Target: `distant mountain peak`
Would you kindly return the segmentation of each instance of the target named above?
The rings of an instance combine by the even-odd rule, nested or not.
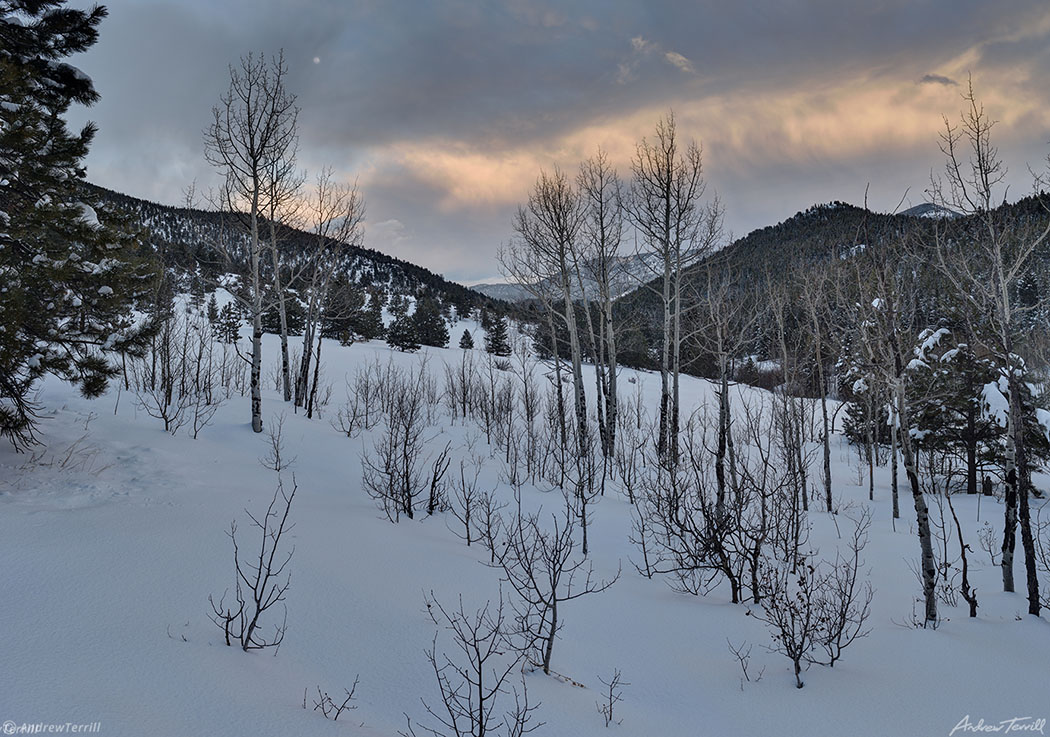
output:
[[[944,206],[932,203],[921,203],[897,214],[904,216],[938,219],[953,218],[960,217],[961,214],[951,209]]]

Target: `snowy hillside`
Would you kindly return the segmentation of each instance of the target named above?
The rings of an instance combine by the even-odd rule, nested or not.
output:
[[[430,620],[424,596],[471,612],[500,595],[501,570],[488,565],[490,554],[482,544],[464,545],[452,510],[391,523],[363,490],[362,454],[374,454],[383,423],[350,438],[339,428],[350,385],[367,367],[435,381],[437,403],[423,440],[428,458],[449,443],[451,476],[478,471],[479,489],[492,490],[508,516],[514,502],[505,458],[475,419],[452,418],[443,394],[447,367],[455,371],[469,353],[481,373],[521,385],[520,363],[491,369],[480,351],[431,349],[419,355],[397,353],[377,341],[345,347],[326,342],[324,374],[333,391],[320,419],[293,414],[268,379],[263,405],[268,429],[282,425],[284,488],[298,487],[290,512],[287,632],[280,649],[248,652],[224,644],[222,631],[211,622],[208,596],[231,595],[235,572],[228,525],[235,519],[242,551],[259,549],[246,511],[259,516],[274,495],[278,474],[264,466],[272,441],[248,429],[248,400],[235,391],[194,441],[185,428],[172,437],[117,384],[101,400],[84,400],[53,378],[45,381],[40,399],[49,410],[41,428],[45,446],[25,455],[0,446],[0,550],[6,571],[0,630],[0,718],[15,723],[95,723],[104,735],[395,735],[407,729],[436,724],[419,700],[440,708],[437,681],[425,655],[437,633],[436,653],[457,657],[456,645]],[[665,578],[640,575],[641,554],[631,542],[633,507],[614,481],[592,507],[589,556],[596,579],[617,580],[608,590],[564,603],[549,677],[534,669],[524,675],[540,735],[947,735],[965,719],[992,725],[1016,717],[1047,717],[1045,677],[1050,628],[1045,618],[1026,617],[1023,594],[1001,594],[1000,573],[976,543],[983,522],[999,526],[1003,508],[994,498],[960,496],[954,500],[968,542],[970,575],[982,604],[978,618],[968,619],[964,601],[944,606],[936,631],[911,626],[922,590],[912,570],[918,555],[913,511],[891,524],[888,470],[877,468],[875,502],[867,502],[867,482],[856,453],[836,434],[833,461],[837,517],[811,507],[808,548],[826,559],[845,548],[855,519],[867,508],[873,515],[860,576],[874,588],[867,636],[856,641],[833,668],[809,666],[797,690],[789,659],[766,650],[772,640],[753,603],[731,604],[725,584],[700,597],[672,591]],[[647,409],[657,404],[659,376],[623,370],[620,391]],[[523,483],[522,506],[555,517],[565,508],[560,491]],[[319,687],[340,702],[357,678],[352,710],[333,723],[314,709]],[[616,668],[626,681],[609,730],[596,705]],[[683,405],[690,411],[711,402],[709,383],[682,376]],[[737,405],[758,403],[768,395],[741,387]],[[729,646],[751,650],[747,679]],[[267,335],[267,363],[277,356],[277,339]],[[541,387],[545,370],[526,361]]]
[[[97,198],[107,210],[121,215],[137,226],[146,229],[148,242],[168,265],[178,265],[191,274],[200,267],[210,272],[219,269],[236,271],[237,264],[228,264],[216,250],[219,244],[228,241],[241,244],[228,247],[235,254],[244,251],[247,235],[241,223],[245,215],[163,205],[86,183],[82,186],[93,197]],[[378,288],[389,294],[413,294],[421,289],[425,289],[447,301],[474,307],[486,301],[479,293],[414,264],[384,253],[358,245],[349,245],[340,274],[360,288]],[[318,238],[306,230],[278,225],[282,250],[288,265],[307,262]]]
[[[493,283],[480,283],[471,286],[471,289],[494,299],[498,299],[510,302],[524,301],[530,299],[528,291],[523,287],[516,284],[491,282]]]

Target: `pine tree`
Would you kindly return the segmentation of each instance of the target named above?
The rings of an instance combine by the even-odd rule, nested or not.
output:
[[[489,321],[489,327],[487,330],[485,338],[485,348],[486,352],[498,356],[505,357],[510,355],[511,351],[508,336],[507,325],[505,319],[500,316],[492,316]]]
[[[367,306],[358,314],[353,322],[354,332],[365,340],[381,339],[386,333],[382,317],[382,311],[384,300],[384,295],[377,291],[370,292]]]
[[[985,387],[996,378],[996,369],[991,359],[978,357],[967,343],[954,343],[948,334],[938,337],[930,330],[923,336],[936,339],[923,353],[912,372],[909,390],[912,395],[913,423],[918,438],[917,447],[924,450],[953,450],[965,463],[966,492],[974,494],[978,493],[978,466],[981,459],[991,459],[990,447],[1002,441],[1005,431],[989,414],[985,397]]]
[[[210,324],[214,325],[217,321],[219,316],[219,311],[216,296],[213,292],[207,303],[207,318]]]
[[[231,344],[237,342],[240,337],[239,331],[242,324],[242,320],[235,309],[232,303],[227,303],[219,312],[215,326],[215,330],[220,342]]]
[[[204,282],[196,272],[192,272],[189,278],[189,285],[190,303],[193,307],[198,309],[204,305],[204,297],[205,293]]]
[[[1026,459],[1026,476],[1024,483],[1029,492],[1038,498],[1042,498],[1042,493],[1031,486],[1031,474],[1032,470],[1044,470],[1050,458],[1050,438],[1047,427],[1038,420],[1039,411],[1046,412],[1047,408],[1041,405],[1039,398],[1032,392],[1033,386],[1028,380],[1016,383],[1019,389],[1019,403],[1023,420],[1023,434]],[[994,445],[982,459],[999,466],[1003,474],[1007,474],[1007,423],[1006,410],[1001,407],[998,411],[992,410],[991,414],[1003,432]],[[1004,369],[1000,368],[997,380],[984,388],[986,396],[998,392],[1002,397],[1002,401],[1009,405],[1009,389]],[[1026,372],[1027,368],[1023,361],[1019,361],[1021,372]]]
[[[290,293],[285,296],[285,323],[289,335],[302,335],[306,314],[301,302]],[[281,329],[279,306],[274,304],[262,316],[262,328],[265,333],[280,335]]]
[[[85,173],[82,161],[97,130],[91,123],[75,134],[68,129],[63,117],[73,103],[91,105],[99,97],[88,77],[60,58],[89,49],[98,38],[97,28],[108,12],[102,6],[86,11],[63,8],[63,0],[0,0],[0,295],[0,433],[19,447],[33,443],[36,407],[30,397],[37,380],[49,373],[74,383],[86,396],[99,396],[117,370],[107,357],[115,353],[139,354],[155,326],[134,320],[132,309],[152,291],[156,274],[154,263],[140,252],[138,239],[106,212],[98,213],[81,185]]]
[[[356,285],[349,282],[341,274],[332,278],[324,304],[321,329],[321,337],[338,339],[344,345],[350,344],[360,336],[357,330],[365,305],[365,294]]]
[[[465,329],[461,338],[459,342],[459,347],[465,350],[469,350],[474,348],[474,342],[471,333]]]
[[[391,324],[387,331],[387,341],[390,346],[404,352],[414,352],[420,348],[420,344],[413,321],[408,317],[403,316],[395,319]]]
[[[407,316],[409,306],[408,301],[404,295],[396,294],[391,294],[387,307],[389,313],[396,319]]]
[[[438,303],[432,297],[422,297],[416,302],[416,307],[411,319],[418,341],[423,345],[446,348],[449,338],[448,331]]]

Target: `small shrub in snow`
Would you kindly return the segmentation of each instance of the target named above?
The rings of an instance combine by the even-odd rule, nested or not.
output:
[[[739,645],[734,645],[732,641],[727,638],[728,648],[737,660],[740,666],[743,676],[741,680],[741,690],[743,690],[743,681],[752,682],[752,675],[754,675],[754,683],[759,682],[764,674],[764,666],[755,673],[749,672],[751,665],[751,658],[752,646],[745,641]]]
[[[192,427],[192,436],[195,440],[203,428],[210,424],[218,408],[226,399],[220,391],[223,377],[222,360],[218,355],[210,326],[202,318],[180,316],[171,311],[159,323],[157,335],[151,340],[148,353],[140,360],[132,361],[126,374],[126,380],[137,396],[139,407],[149,415],[163,422],[164,430],[174,435],[185,425]]]
[[[424,459],[425,433],[429,426],[426,416],[423,396],[419,386],[402,382],[397,396],[393,397],[381,431],[373,444],[372,452],[365,452],[362,458],[363,474],[362,483],[364,489],[392,522],[399,522],[401,515],[413,519],[419,497],[429,488]]]
[[[980,547],[989,555],[991,565],[994,567],[998,565],[997,556],[1001,549],[1001,547],[996,530],[986,521],[982,526],[978,533],[978,539]]]
[[[438,684],[442,704],[438,708],[421,700],[434,726],[421,726],[422,731],[435,737],[479,737],[483,736],[520,737],[543,725],[532,721],[538,705],[529,703],[526,684],[520,668],[523,651],[514,641],[507,625],[502,591],[495,605],[488,601],[479,611],[467,612],[461,596],[456,609],[446,608],[431,593],[425,600],[428,613],[435,625],[449,633],[453,646],[453,655],[438,651],[439,631],[426,655]],[[401,732],[402,737],[418,737],[411,719],[408,715],[407,732]],[[511,685],[514,672],[519,674],[520,686]]]
[[[802,688],[801,670],[811,664],[834,665],[848,646],[868,634],[865,624],[869,615],[873,591],[869,583],[860,581],[860,554],[866,543],[866,531],[870,523],[870,513],[866,512],[855,521],[855,529],[846,554],[837,554],[833,562],[804,560],[794,566],[778,561],[767,561],[762,568],[761,586],[763,595],[761,601],[762,614],[756,615],[768,625],[774,643],[769,650],[786,655],[792,662],[797,688]]]
[[[289,457],[285,451],[285,445],[283,437],[283,426],[286,415],[282,412],[270,424],[266,432],[267,440],[267,454],[259,459],[264,468],[274,471],[278,474],[295,463],[297,457]]]
[[[515,606],[519,631],[528,643],[530,662],[549,675],[554,642],[563,623],[561,607],[568,602],[586,595],[607,590],[619,579],[620,571],[610,580],[595,578],[592,562],[577,554],[575,515],[569,509],[564,518],[553,517],[551,529],[543,529],[538,515],[524,515],[519,512],[516,519],[509,523],[502,548],[496,555],[504,574],[504,580],[509,583],[517,595]]]
[[[764,569],[762,583],[764,591],[761,603],[763,614],[758,617],[767,624],[774,642],[769,651],[783,654],[792,661],[797,689],[805,686],[800,676],[802,668],[812,662],[819,644],[818,637],[823,624],[819,610],[819,573],[813,564],[804,564],[794,571],[784,564],[774,563]]]
[[[350,438],[354,438],[363,431],[369,431],[381,422],[382,415],[383,367],[376,361],[357,368],[353,380],[347,379],[347,402],[337,413],[336,426]]]
[[[465,460],[460,460],[458,474],[453,474],[451,481],[451,490],[450,511],[461,527],[463,532],[455,531],[456,535],[465,541],[467,546],[479,540],[479,534],[475,532],[478,523],[475,511],[479,503],[482,492],[479,486],[479,479],[484,463],[483,459],[474,456],[471,460],[471,471],[467,472],[467,464]]]
[[[327,692],[323,692],[318,685],[317,690],[317,699],[314,703],[314,711],[320,711],[325,718],[335,721],[346,711],[354,710],[358,707],[351,703],[354,699],[356,689],[360,678],[356,678],[350,689],[344,689],[344,700],[338,704]],[[303,708],[307,709],[307,693],[304,689]]]
[[[246,560],[242,557],[237,535],[237,521],[232,522],[228,534],[234,547],[235,581],[233,603],[226,605],[227,590],[218,602],[209,596],[212,612],[211,619],[224,633],[226,646],[231,646],[236,642],[245,651],[256,649],[279,648],[287,628],[287,609],[281,622],[273,625],[273,634],[263,634],[262,627],[272,608],[283,601],[290,586],[290,572],[286,571],[295,549],[284,552],[281,539],[291,528],[288,519],[291,505],[297,490],[294,480],[291,492],[286,492],[280,481],[263,516],[257,517],[245,510],[259,536],[259,550]]]
[[[618,725],[622,724],[622,719],[616,720],[614,714],[614,706],[622,700],[622,688],[631,684],[622,680],[622,675],[619,669],[614,669],[613,677],[608,681],[598,676],[598,680],[607,688],[605,700],[595,703],[599,712],[603,717],[605,721],[605,726],[608,727],[613,724]]]

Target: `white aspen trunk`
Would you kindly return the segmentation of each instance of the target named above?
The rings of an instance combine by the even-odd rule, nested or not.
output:
[[[581,453],[587,452],[587,413],[585,389],[582,371],[582,359],[579,341],[578,331],[567,273],[563,271],[562,280],[564,305],[572,366],[574,389],[574,400],[577,429],[578,446]]]
[[[659,427],[658,450],[660,456],[665,457],[669,450],[669,417],[670,389],[669,384],[672,322],[671,313],[671,266],[669,261],[670,255],[665,253],[664,266],[663,291],[663,334],[660,369],[661,383],[661,392],[659,414]]]
[[[670,403],[669,432],[669,449],[672,458],[677,459],[678,453],[680,418],[680,379],[681,345],[681,258],[680,245],[678,245],[677,271],[674,275],[673,338],[672,387],[672,395]]]
[[[892,520],[900,519],[899,499],[898,464],[899,442],[899,431],[895,410],[891,419],[891,484],[892,506]]]
[[[308,393],[312,350],[313,338],[318,309],[317,301],[319,267],[315,264],[311,280],[310,293],[310,298],[304,325],[303,346],[295,388],[295,407],[305,407]]]
[[[1008,472],[1008,485],[1012,473],[1014,490],[1017,501],[1017,523],[1020,528],[1025,561],[1026,585],[1029,604],[1029,614],[1039,616],[1041,609],[1039,582],[1034,540],[1031,524],[1029,493],[1027,486],[1027,470],[1024,440],[1024,421],[1020,395],[1020,377],[1011,365],[1009,378],[1010,392],[1008,430],[1008,454],[1013,469]]]
[[[924,626],[937,626],[936,567],[933,550],[928,508],[919,485],[918,471],[910,437],[910,428],[903,382],[898,380],[895,389],[898,416],[900,419],[902,456],[912,495],[917,518],[917,530],[920,543],[921,557],[921,570],[925,603]]]
[[[606,400],[607,405],[606,414],[608,450],[607,454],[610,458],[615,452],[616,433],[618,412],[618,385],[617,354],[614,322],[613,317],[613,302],[607,290],[604,304],[605,314],[606,348],[607,370],[608,374]]]
[[[260,274],[260,245],[258,223],[258,183],[256,183],[252,204],[251,217],[251,258],[252,296],[252,349],[250,379],[251,405],[251,424],[253,432],[261,433],[263,428],[262,415],[261,382],[262,350],[262,289]]]
[[[727,485],[725,466],[726,462],[727,444],[729,432],[727,391],[728,385],[725,379],[726,370],[724,356],[720,355],[719,360],[720,377],[718,399],[718,435],[715,462],[716,488],[716,519],[720,522],[723,518],[724,514]]]
[[[274,270],[274,287],[277,297],[280,325],[280,331],[282,362],[282,392],[284,401],[291,401],[292,393],[288,338],[288,329],[285,294],[281,282],[279,257],[276,233],[276,229],[271,218],[270,223],[270,234],[271,252]]]
[[[820,392],[820,400],[822,420],[822,429],[823,479],[826,508],[829,513],[833,513],[831,459],[831,443],[830,439],[831,433],[827,400],[827,383],[823,363],[822,342],[817,338],[815,344],[818,380]],[[819,331],[819,326],[814,324],[815,334]]]

